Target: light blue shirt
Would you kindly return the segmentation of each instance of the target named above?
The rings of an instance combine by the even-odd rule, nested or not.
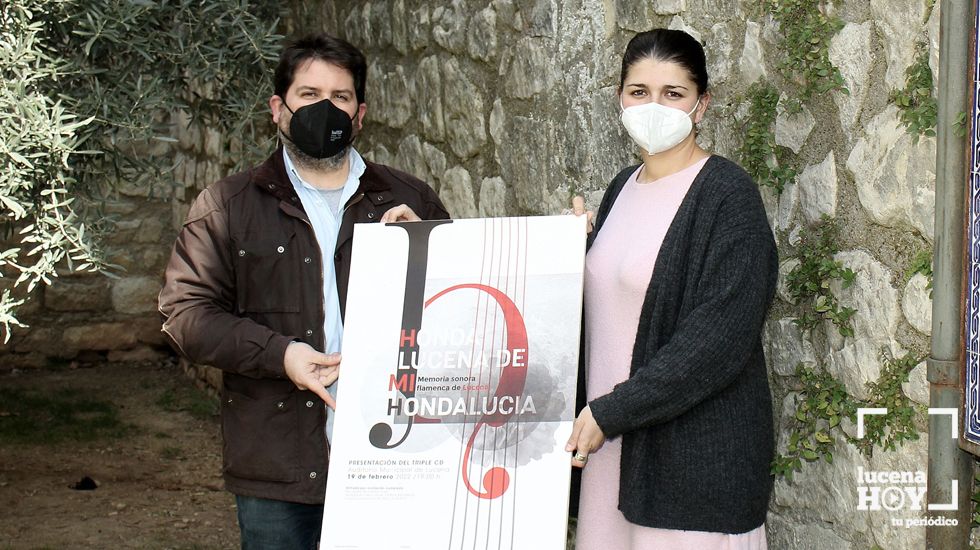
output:
[[[323,280],[323,301],[324,321],[323,330],[325,346],[324,353],[340,352],[343,332],[340,303],[337,289],[334,253],[341,224],[344,204],[353,196],[359,186],[359,181],[365,170],[366,166],[361,156],[351,147],[349,154],[349,173],[341,194],[338,206],[333,208],[320,190],[302,179],[284,147],[283,154],[287,174],[308,216],[321,252]],[[326,431],[328,440],[332,438],[333,424],[333,412],[328,408]],[[332,396],[336,397],[337,383],[327,388]]]

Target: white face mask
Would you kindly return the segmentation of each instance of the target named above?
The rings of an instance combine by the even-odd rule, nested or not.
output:
[[[645,104],[637,105],[626,108],[622,107],[621,120],[626,130],[635,143],[644,149],[651,155],[668,150],[680,143],[691,133],[693,125],[690,115],[696,111],[700,102],[700,97],[691,112],[686,113],[681,110],[664,106],[652,101]]]

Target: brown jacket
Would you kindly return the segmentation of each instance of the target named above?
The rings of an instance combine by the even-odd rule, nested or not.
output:
[[[261,165],[226,178],[208,187],[195,199],[174,246],[159,299],[163,328],[177,350],[191,360],[223,369],[222,428],[224,443],[224,477],[227,489],[236,494],[304,503],[323,503],[328,459],[323,402],[313,393],[299,390],[283,373],[285,347],[293,340],[301,340],[320,350],[324,350],[321,252],[311,225],[287,175],[280,149]],[[377,221],[387,209],[405,203],[424,219],[446,219],[449,215],[432,189],[418,179],[382,165],[367,162],[357,191],[346,204],[334,254],[341,311],[345,307],[354,223]]]

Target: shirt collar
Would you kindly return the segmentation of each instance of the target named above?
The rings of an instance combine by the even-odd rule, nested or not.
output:
[[[351,146],[348,153],[349,165],[349,169],[348,176],[343,188],[340,204],[344,205],[350,197],[354,195],[359,186],[361,177],[364,173],[366,169],[366,165],[360,154]],[[285,147],[282,147],[283,157],[287,175],[297,193],[302,197],[301,190],[306,189],[313,191],[318,191],[320,190],[303,179],[299,174]]]

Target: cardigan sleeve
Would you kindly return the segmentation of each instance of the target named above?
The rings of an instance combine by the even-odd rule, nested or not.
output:
[[[682,414],[732,383],[745,367],[759,341],[763,322],[774,293],[778,263],[775,245],[757,189],[753,188],[739,186],[722,201],[710,230],[709,241],[701,275],[696,286],[696,305],[679,319],[675,330],[666,343],[636,369],[630,378],[616,386],[613,391],[592,401],[590,407],[595,420],[608,438],[647,426],[668,421]],[[646,306],[641,314],[640,326],[644,325],[643,317],[652,315]]]

